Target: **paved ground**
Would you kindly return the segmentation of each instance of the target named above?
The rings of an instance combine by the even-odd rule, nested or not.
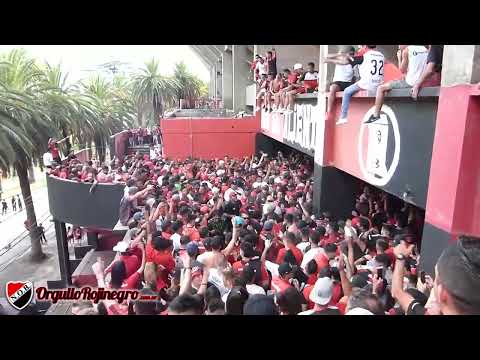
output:
[[[6,282],[16,280],[29,280],[33,282],[35,286],[46,286],[46,280],[60,280],[60,275],[58,261],[58,256],[54,228],[53,226],[46,232],[47,244],[42,246],[43,250],[47,255],[47,258],[40,263],[35,263],[30,260],[30,247],[28,246],[29,240],[25,241],[26,244],[22,244],[21,247],[11,250],[9,253],[10,260],[2,265],[0,269],[0,297],[4,297],[5,286]]]
[[[23,211],[14,213],[11,211],[4,216],[0,216],[0,249],[12,241],[20,236],[25,236],[27,232],[24,226],[24,222],[26,219],[26,212],[23,207]],[[46,187],[43,187],[32,192],[33,199],[38,223],[42,222],[45,228],[49,227],[49,222],[43,220],[49,215],[48,192]],[[0,256],[0,265],[3,261],[3,256]]]

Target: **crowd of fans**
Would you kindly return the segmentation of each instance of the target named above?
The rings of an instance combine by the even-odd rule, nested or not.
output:
[[[242,159],[225,159],[171,161],[161,158],[154,159],[138,154],[128,157],[123,165],[113,164],[114,180],[126,184],[119,211],[120,222],[128,228],[125,238],[113,248],[118,253],[112,264],[103,264],[100,258],[93,266],[99,286],[114,289],[138,289],[144,295],[156,296],[157,300],[145,300],[119,304],[113,300],[105,300],[97,305],[86,302],[76,303],[72,311],[76,314],[201,315],[252,315],[455,314],[478,314],[480,310],[480,242],[476,239],[463,237],[444,251],[435,268],[435,275],[418,271],[420,242],[423,224],[423,211],[376,189],[360,185],[355,205],[350,216],[339,219],[326,211],[317,217],[313,211],[313,165],[310,157],[297,154],[283,155],[280,151],[274,158],[266,154]],[[110,169],[104,167],[100,169],[108,177]],[[93,167],[89,165],[78,165],[77,170]]]
[[[254,72],[257,85],[256,106],[256,111],[263,109],[269,112],[292,113],[294,108],[294,99],[297,94],[312,93],[318,91],[318,73],[315,69],[315,64],[311,62],[307,64],[307,69],[305,72],[302,64],[298,63],[294,65],[292,71],[287,68],[283,69],[281,73],[277,73],[277,56],[274,48],[266,53],[265,58],[257,54],[254,61],[251,64],[251,68]]]
[[[156,146],[161,145],[161,134],[159,126],[152,129],[148,128],[135,128],[129,130],[128,143],[130,147],[141,146],[148,144],[148,145],[152,144]]]

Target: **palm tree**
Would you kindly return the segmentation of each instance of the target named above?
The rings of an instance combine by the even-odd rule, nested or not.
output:
[[[176,97],[179,103],[182,99],[186,101],[188,106],[192,106],[192,103],[201,95],[201,91],[203,83],[199,78],[192,74],[188,71],[186,65],[182,62],[175,64],[174,74],[173,77],[177,85]]]
[[[96,76],[83,83],[83,94],[79,94],[78,97],[83,99],[83,104],[93,110],[91,118],[94,125],[84,134],[87,141],[93,141],[99,154],[100,161],[105,161],[105,152],[108,137],[125,129],[131,128],[136,116],[135,108],[130,91],[128,89],[127,80],[123,78],[115,78],[111,82],[99,76]]]
[[[157,125],[163,115],[165,108],[174,104],[178,87],[175,81],[171,78],[163,76],[159,73],[159,64],[157,60],[153,59],[145,64],[145,68],[140,69],[140,72],[133,76],[133,94],[137,105],[139,117],[139,126],[143,126],[143,115],[150,115],[150,121]],[[147,106],[149,111],[144,108]]]
[[[14,166],[19,178],[20,187],[25,204],[32,248],[31,255],[33,260],[39,260],[45,257],[41,247],[34,206],[31,195],[30,185],[28,177],[28,169],[34,158],[40,158],[48,138],[59,134],[52,126],[52,122],[39,98],[35,96],[42,73],[33,59],[29,58],[24,50],[12,50],[9,54],[2,56],[1,61],[6,64],[0,68],[0,119],[1,123],[0,130],[0,138],[2,146],[0,152],[0,164],[4,167]]]

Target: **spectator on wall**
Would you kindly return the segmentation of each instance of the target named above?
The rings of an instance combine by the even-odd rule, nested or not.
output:
[[[340,91],[344,91],[348,87],[353,84],[354,72],[353,66],[350,63],[345,65],[337,64],[336,63],[333,80],[330,86],[328,99],[327,106],[327,118],[333,107],[335,101],[336,93]],[[332,59],[336,59],[340,57],[349,56],[353,57],[355,53],[355,49],[352,47],[346,49],[344,48],[339,50],[338,54],[330,54],[326,56],[325,63],[333,63]]]
[[[414,100],[416,100],[419,92],[422,87],[427,86],[439,86],[441,82],[441,75],[443,55],[443,45],[430,45],[429,50],[428,56],[426,62],[427,64],[422,74],[417,81],[413,87],[411,91],[411,95]]]
[[[267,69],[267,73],[268,75],[272,75],[272,77],[274,80],[277,74],[277,67],[276,62],[277,58],[276,57],[276,52],[274,48],[272,50],[267,52],[266,57]]]
[[[277,74],[275,78],[276,79],[271,82],[270,91],[271,95],[273,98],[273,108],[274,112],[276,112],[280,109],[281,103],[281,93],[282,89],[286,86],[287,82],[286,81],[281,74]]]
[[[417,83],[423,72],[427,62],[428,50],[422,45],[399,45],[399,50],[397,51],[398,65],[399,69],[405,76],[404,78],[387,82],[379,86],[378,85],[376,96],[374,113],[371,116],[366,122],[367,123],[373,122],[380,119],[380,113],[384,100],[385,94],[393,89],[405,89],[412,88]]]
[[[359,65],[360,80],[345,89],[343,94],[341,112],[340,117],[336,124],[340,124],[347,123],[348,119],[347,118],[350,101],[352,96],[360,90],[366,90],[370,93],[375,93],[379,85],[383,82],[384,74],[384,67],[385,59],[383,54],[376,50],[376,45],[367,45],[368,50],[361,56],[346,56],[341,59],[335,59],[331,60],[336,64],[344,65],[351,64],[352,66]]]
[[[266,78],[268,74],[267,69],[267,63],[265,63],[265,61],[263,57],[260,57],[257,62],[256,65],[255,70],[258,71],[258,82],[260,83]]]
[[[302,87],[302,85],[299,80],[304,71],[303,70],[303,65],[299,63],[294,65],[293,72],[288,71],[287,79],[288,83],[287,87],[283,89],[282,93],[283,99],[283,104],[281,112],[288,111],[290,98],[289,93],[292,92],[296,93],[298,89]]]

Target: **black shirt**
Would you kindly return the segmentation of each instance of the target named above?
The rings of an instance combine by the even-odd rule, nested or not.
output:
[[[268,68],[268,75],[271,75],[276,76],[277,72],[276,59],[276,57],[274,57],[270,60],[267,60]]]
[[[227,214],[239,216],[240,214],[240,209],[242,205],[240,201],[241,200],[237,200],[234,202],[229,201],[225,203],[224,208],[224,212]]]
[[[434,63],[435,65],[435,71],[437,72],[441,72],[442,67],[443,53],[443,45],[431,45],[427,58],[427,64],[430,63]]]
[[[407,315],[425,315],[426,311],[425,307],[421,305],[418,301],[414,300],[409,304],[406,314]]]

